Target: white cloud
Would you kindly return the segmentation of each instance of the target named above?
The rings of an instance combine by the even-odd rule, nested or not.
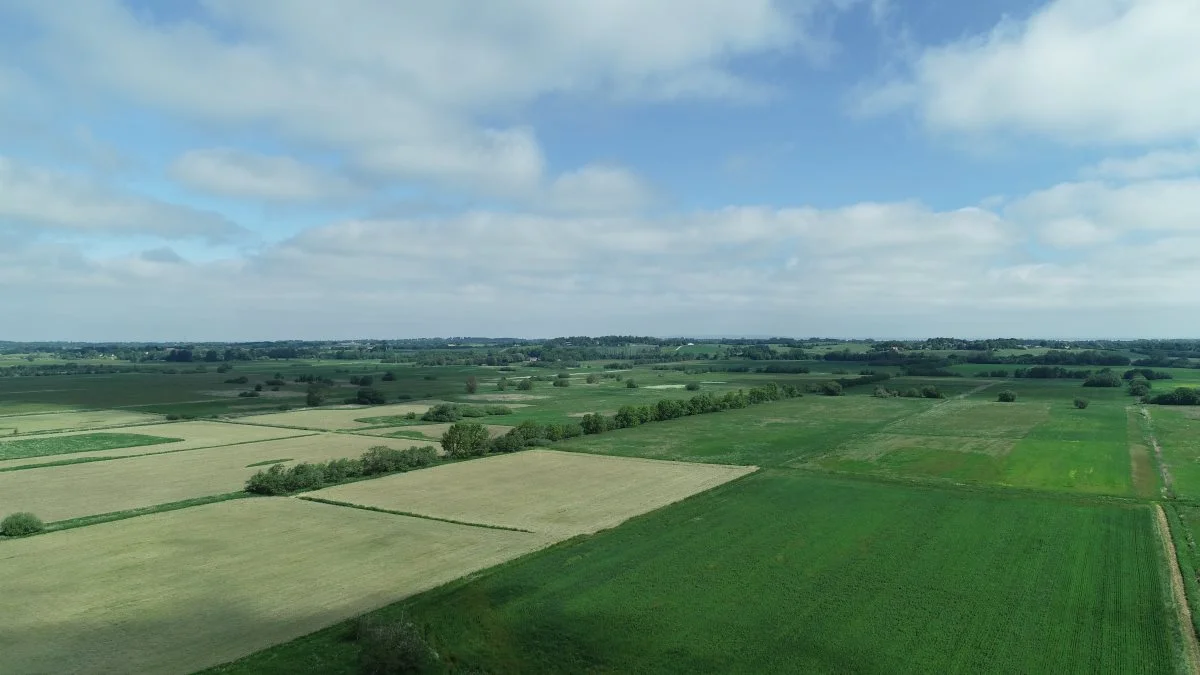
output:
[[[176,180],[192,188],[218,195],[280,201],[318,201],[354,195],[358,191],[348,180],[290,157],[261,155],[230,148],[213,148],[188,151],[176,159],[170,167],[170,174]]]
[[[1140,180],[1200,173],[1200,148],[1191,150],[1158,150],[1137,157],[1127,158],[1108,158],[1086,169],[1082,172],[1085,177],[1130,180]]]
[[[212,241],[224,241],[241,233],[242,229],[219,215],[128,193],[83,177],[24,165],[0,156],[0,221],[20,226],[88,234],[118,235],[147,234],[168,238],[202,238]]]
[[[655,201],[655,192],[644,180],[629,170],[617,166],[589,165],[579,169],[562,174],[551,183],[543,199],[543,203],[552,210],[573,213],[623,213],[634,212],[646,207]]]
[[[1072,142],[1121,143],[1156,143],[1200,136],[1200,41],[1196,37],[1200,19],[1200,4],[1192,0],[1054,0],[1024,20],[1005,19],[990,33],[923,50],[914,60],[909,74],[864,92],[858,103],[861,111],[875,114],[910,106],[933,129],[970,133],[1001,131],[1026,132]]]
[[[114,96],[185,119],[230,126],[254,124],[344,155],[354,166],[386,176],[478,189],[526,191],[544,179],[542,153],[532,129],[491,121],[549,94],[617,99],[759,99],[769,88],[726,67],[731,58],[821,46],[825,39],[806,31],[807,21],[821,9],[835,11],[846,3],[830,0],[785,3],[774,0],[670,0],[563,3],[552,0],[522,0],[496,5],[457,0],[436,3],[351,0],[334,5],[316,0],[263,0],[253,3],[207,0],[195,21],[157,21],[114,0],[78,0],[64,4],[18,0],[8,11],[19,10],[40,27],[39,50],[47,77],[101,97]]]

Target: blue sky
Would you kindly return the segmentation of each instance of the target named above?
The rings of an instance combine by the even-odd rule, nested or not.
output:
[[[775,0],[520,0],[509,3],[280,0],[61,0],[0,0],[0,339],[178,340],[633,333],[888,337],[1019,335],[1055,337],[1196,336],[1200,331],[1200,84],[1200,6],[1191,0]]]

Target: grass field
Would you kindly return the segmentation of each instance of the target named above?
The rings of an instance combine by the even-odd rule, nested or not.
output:
[[[140,412],[111,410],[96,410],[92,411],[58,412],[6,416],[0,418],[0,435],[40,433],[50,431],[126,426],[151,423],[163,420],[160,416]]]
[[[90,433],[77,435],[48,437],[34,437],[0,442],[0,459],[8,460],[69,454],[172,443],[183,439],[130,433]]]
[[[185,673],[228,661],[544,546],[544,536],[468,527],[283,498],[260,498],[214,504],[7,542],[0,546],[0,592],[6,610],[0,613],[0,652],[3,672]]]
[[[316,461],[359,456],[369,448],[378,445],[399,448],[437,443],[399,439],[385,439],[345,434],[311,434],[306,436],[155,455],[0,473],[0,513],[29,511],[50,522],[131,509],[238,491],[256,470],[250,464],[281,458],[292,458],[293,462]]]
[[[917,399],[882,399],[865,396],[830,397],[807,396],[759,406],[650,424],[571,440],[557,445],[558,449],[590,453],[728,464],[779,466],[823,453],[852,438],[877,431],[889,422],[929,409],[934,403]]]
[[[242,423],[308,429],[333,430],[349,430],[374,426],[371,422],[358,421],[376,417],[401,416],[414,411],[418,416],[429,409],[435,402],[373,406],[352,406],[333,408],[310,409],[240,417],[237,421]]]
[[[735,467],[596,456],[540,450],[529,451],[459,463],[318,490],[307,496],[451,520],[521,529],[566,537],[612,527],[633,516],[679,500],[747,474],[754,467]]]
[[[1171,477],[1175,494],[1182,498],[1200,499],[1200,419],[1189,415],[1190,411],[1162,406],[1149,406],[1153,431],[1161,447],[1164,463]]]
[[[246,443],[304,435],[310,432],[279,428],[244,425],[207,421],[189,421],[114,428],[110,433],[169,436],[176,440],[157,446],[150,445],[135,447],[125,446],[107,450],[85,450],[66,455],[52,455],[40,457],[35,463],[25,460],[0,460],[0,471],[16,466],[29,466],[52,461],[107,457],[122,457],[171,451],[196,449]],[[27,441],[64,442],[75,442],[70,439],[97,434],[97,432],[59,432],[26,438]]]
[[[1166,603],[1159,545],[1148,508],[1069,503],[821,478],[790,470],[768,470],[587,538],[567,542],[469,581],[457,582],[386,610],[384,616],[405,609],[429,629],[439,652],[462,668],[478,667],[493,672],[1046,672],[1170,672],[1177,666],[1178,633]],[[336,628],[263,652],[221,673],[354,673],[355,645],[340,641],[341,628]]]

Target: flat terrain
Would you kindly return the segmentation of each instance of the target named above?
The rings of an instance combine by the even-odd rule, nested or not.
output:
[[[49,431],[81,429],[90,429],[152,423],[163,420],[162,416],[132,411],[104,410],[89,411],[55,412],[5,416],[0,418],[0,436],[18,434],[39,433]]]
[[[411,424],[398,428],[392,427],[359,431],[355,432],[375,436],[390,436],[399,438],[408,437],[414,437],[427,438],[431,440],[439,440],[452,425],[452,423],[431,423],[427,424]],[[511,430],[512,426],[503,425],[483,424],[490,437],[500,436]],[[479,418],[474,418],[463,421],[481,423]]]
[[[469,527],[313,503],[289,498],[260,498],[225,502],[6,542],[0,548],[0,592],[5,610],[0,613],[0,652],[3,672],[185,673],[231,660],[544,546],[547,539],[539,535]]]
[[[594,456],[541,450],[529,450],[317,490],[307,496],[451,520],[530,530],[563,538],[612,527],[631,517],[671,503],[752,472],[754,467],[736,467]]]
[[[1172,672],[1179,635],[1166,599],[1161,552],[1149,506],[1126,507],[897,486],[814,476],[791,470],[767,470],[587,538],[569,541],[470,581],[457,582],[385,611],[385,616],[406,609],[433,634],[438,651],[464,668],[481,667],[493,672],[925,672]],[[344,629],[336,628],[262,653],[222,672],[253,673],[353,673],[355,646],[339,639]]]
[[[41,436],[19,438],[15,440],[0,441],[0,459],[20,459],[106,450],[118,448],[129,448],[177,442],[183,439],[127,433],[88,433],[76,435],[45,438]]]
[[[359,456],[369,448],[378,445],[399,448],[433,443],[396,439],[383,439],[345,434],[311,434],[306,436],[164,454],[7,472],[0,472],[0,513],[30,511],[49,522],[132,509],[239,491],[257,468],[248,465],[284,458],[296,461],[316,461]]]
[[[1174,491],[1179,497],[1195,500],[1200,499],[1200,418],[1187,414],[1193,411],[1152,406],[1150,412],[1153,421],[1152,428],[1162,450],[1163,461],[1172,480]]]
[[[411,412],[421,415],[435,403],[420,403],[373,406],[349,406],[334,408],[309,409],[247,416],[236,419],[240,423],[322,430],[347,430],[372,426],[371,422],[359,422],[360,418],[404,415]]]
[[[45,443],[52,448],[57,443],[80,443],[76,439],[93,437],[99,435],[134,435],[138,437],[165,436],[177,439],[160,445],[116,446],[106,450],[89,449],[73,452],[67,455],[53,455],[39,456],[36,462],[12,459],[0,461],[0,470],[11,467],[66,460],[102,457],[121,457],[153,453],[213,447],[306,435],[313,432],[270,427],[264,427],[205,421],[187,421],[115,428],[105,432],[63,432],[29,437],[19,442],[36,443]]]

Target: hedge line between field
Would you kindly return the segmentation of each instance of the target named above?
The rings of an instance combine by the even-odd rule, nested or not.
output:
[[[382,446],[371,447],[357,459],[344,458],[318,463],[302,462],[286,468],[281,462],[255,473],[246,483],[245,492],[264,495],[282,495],[317,489],[346,482],[350,480],[407,471],[426,467],[439,462],[437,449],[432,445],[399,450]]]

